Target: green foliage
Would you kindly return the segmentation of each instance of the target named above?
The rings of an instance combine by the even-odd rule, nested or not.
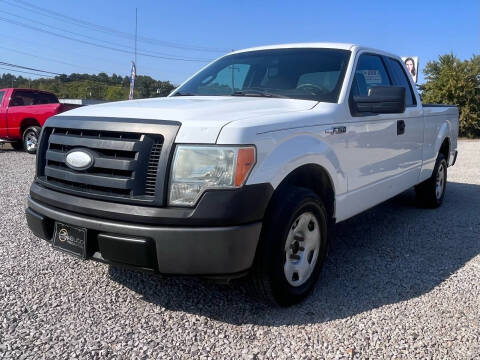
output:
[[[128,76],[123,77],[115,74],[109,76],[105,73],[99,73],[98,75],[82,74],[73,73],[69,75],[64,74],[53,78],[41,78],[33,80],[19,76],[18,77],[10,74],[3,74],[0,78],[0,88],[15,87],[20,88],[32,88],[54,92],[59,98],[96,99],[112,101],[128,99],[130,80]],[[167,96],[175,87],[168,81],[159,81],[147,76],[140,75],[136,78],[134,98],[146,98]]]
[[[460,115],[460,127],[459,132],[460,136],[469,137],[480,137],[480,55],[474,55],[471,59],[463,61],[460,60],[452,54],[447,54],[439,57],[438,61],[428,62],[424,70],[426,83],[420,86],[423,102],[428,103],[454,104],[459,107]]]

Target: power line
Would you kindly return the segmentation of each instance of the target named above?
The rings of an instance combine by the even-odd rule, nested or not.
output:
[[[88,41],[80,39],[72,38],[72,37],[60,34],[47,30],[36,27],[16,21],[9,19],[0,17],[0,21],[9,23],[26,28],[37,31],[49,34],[54,36],[81,43],[101,48],[124,53],[131,54],[131,51],[121,49],[103,45],[98,44]],[[138,52],[139,55],[166,60],[172,60],[190,62],[205,62],[212,61],[209,59],[192,59],[173,57],[160,56],[146,53],[142,52]]]
[[[12,1],[6,0],[9,5],[13,6],[17,9],[19,6],[25,10],[42,14],[40,15],[54,17],[62,21],[84,27],[93,30],[120,37],[131,39],[134,37],[132,34],[108,27],[72,17],[67,15],[32,4],[26,1],[17,0],[12,5]],[[229,51],[224,49],[209,47],[182,44],[174,42],[170,42],[141,36],[137,39],[142,42],[157,45],[179,49],[221,53]]]
[[[2,46],[0,46],[0,49],[2,49],[20,54],[28,56],[32,56],[41,59],[47,60],[53,62],[70,66],[77,68],[78,67],[84,67],[84,66],[62,61],[60,60],[48,57],[40,56],[37,54],[35,54],[18,50]]]
[[[63,75],[67,76],[66,74],[62,74],[45,70],[38,69],[21,65],[4,62],[0,61],[0,65],[6,66],[8,67],[22,69],[17,71],[12,69],[11,71],[22,72],[29,73],[22,70],[29,70],[37,72],[36,76],[37,75],[40,75],[52,78],[56,78],[56,76],[49,75],[47,74],[51,74],[59,76]],[[96,83],[106,86],[118,87],[125,88],[123,85],[117,84],[110,84],[92,79],[81,79],[77,80],[70,80],[73,81],[84,81]],[[45,74],[38,74],[39,72],[43,73]],[[7,69],[5,70],[9,70],[11,69]],[[80,76],[83,74],[79,74]],[[71,73],[70,76],[72,75]]]
[[[6,70],[10,72],[12,72],[28,74],[34,75],[40,77],[35,80],[38,80],[46,78],[50,78],[55,79],[56,77],[51,75],[41,74],[36,73],[6,68],[0,66],[0,69]],[[120,88],[125,89],[127,88],[121,85],[117,85],[105,83],[89,79],[85,79],[83,80],[75,80],[78,81],[83,81],[101,85],[103,86]]]
[[[124,47],[124,45],[100,39],[87,35],[75,32],[51,25],[26,17],[11,13],[7,11],[1,10],[1,12],[7,15],[16,17],[25,20],[29,23],[39,25],[66,33],[86,38],[97,42],[101,42],[107,44],[108,46],[99,44],[95,44],[99,46],[104,46],[111,49],[113,47],[124,52],[133,53],[129,48]],[[149,52],[142,50],[144,56],[167,57],[172,60],[176,59],[170,54],[149,51]],[[182,60],[187,61],[211,61],[211,59],[186,58],[182,58]],[[55,33],[59,36],[65,37],[66,35]],[[75,39],[78,41],[86,42],[85,40],[79,39]],[[16,23],[16,20],[6,19]],[[27,24],[18,22],[18,24],[22,24],[27,25]]]
[[[42,49],[39,51],[44,51],[47,46],[49,50],[57,49],[61,54],[66,53],[62,48],[56,47],[54,45],[42,43],[38,41],[33,42],[19,37],[13,36],[10,34],[5,34],[1,36],[3,37],[15,40],[18,43],[25,43],[36,46],[36,47]],[[97,60],[97,62],[104,63],[108,63],[113,65],[118,66],[124,67],[125,65],[118,62],[114,62],[111,58],[104,58],[96,56],[86,55],[69,49],[68,52],[69,55],[76,55],[77,57],[86,58]],[[75,66],[86,68],[87,67],[91,69],[95,69],[96,73],[97,72],[113,73],[107,71],[101,70],[98,68],[94,68],[90,66],[80,65]],[[145,69],[149,69],[151,71],[155,71],[155,69],[145,66],[141,66]],[[29,54],[29,56],[34,56],[39,57],[35,54],[36,55]]]
[[[22,73],[34,75],[42,78],[43,77],[54,78],[54,76],[50,75],[34,73],[35,72],[30,72],[19,70],[12,69],[1,67],[0,68],[1,69],[6,70],[8,71]]]
[[[0,65],[17,68],[28,70],[49,74],[58,75],[62,75],[62,74],[54,72],[43,70],[38,69],[24,66],[0,61]]]

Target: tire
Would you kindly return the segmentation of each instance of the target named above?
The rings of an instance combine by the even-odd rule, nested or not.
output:
[[[23,141],[15,141],[17,142],[12,142],[11,145],[14,150],[23,150],[24,148],[24,146]]]
[[[432,208],[437,208],[442,204],[445,194],[447,183],[447,169],[448,165],[445,157],[443,154],[439,154],[436,161],[432,175],[430,178],[415,187],[417,202],[421,207]]]
[[[35,154],[37,150],[38,142],[40,134],[40,127],[36,126],[30,126],[24,131],[23,136],[23,147],[26,152],[31,154]]]
[[[299,302],[309,295],[317,280],[326,257],[328,245],[327,213],[321,200],[312,190],[296,187],[288,187],[274,198],[265,218],[260,241],[250,278],[249,284],[255,295],[269,303],[282,306],[288,306]]]

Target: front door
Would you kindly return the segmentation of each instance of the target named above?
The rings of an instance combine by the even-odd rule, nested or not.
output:
[[[4,92],[6,91],[2,90],[0,92],[0,139],[8,137],[7,136],[7,120],[6,111],[8,100],[4,98],[6,97]]]

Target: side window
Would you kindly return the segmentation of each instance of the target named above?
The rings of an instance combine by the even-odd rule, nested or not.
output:
[[[28,92],[19,90],[15,90],[13,93],[10,103],[10,106],[25,106],[32,105],[33,103],[33,98],[31,92]]]
[[[229,65],[218,72],[215,77],[211,76],[204,79],[200,84],[198,88],[198,95],[209,95],[224,94],[227,88],[230,92],[241,90],[242,88],[250,68],[250,64],[235,64],[233,65]]]
[[[46,93],[32,91],[28,91],[16,90],[13,94],[12,98],[10,102],[10,106],[23,106],[40,105],[45,104],[58,103],[58,100],[55,95]]]
[[[47,93],[42,93],[38,92],[40,93],[34,93],[33,96],[33,105],[37,105],[48,104],[58,103],[58,100],[55,95]]]
[[[406,91],[406,106],[412,106],[416,105],[416,100],[409,80],[401,64],[396,60],[391,58],[387,58],[389,68],[393,83],[396,86],[401,86],[405,87]]]
[[[0,91],[0,105],[2,104],[3,96],[4,98],[5,91]]]
[[[361,54],[358,61],[352,85],[351,95],[360,96],[368,96],[369,89],[376,86],[391,86],[391,82],[382,60],[380,56],[369,54]]]

